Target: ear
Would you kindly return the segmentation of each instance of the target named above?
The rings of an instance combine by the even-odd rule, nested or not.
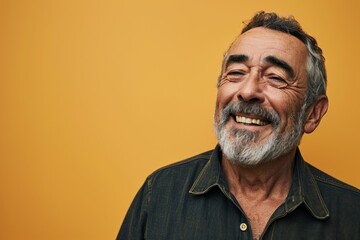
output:
[[[328,99],[326,95],[321,95],[316,101],[316,102],[309,107],[307,111],[306,118],[304,126],[304,132],[308,134],[313,132],[317,127],[319,125],[322,118],[326,113],[328,108]]]

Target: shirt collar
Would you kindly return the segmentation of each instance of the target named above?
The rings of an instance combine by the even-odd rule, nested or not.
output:
[[[292,185],[287,198],[284,204],[286,213],[291,212],[303,203],[315,218],[320,219],[324,219],[328,217],[329,213],[316,182],[308,166],[301,156],[299,149],[297,149],[295,160],[294,172]],[[227,183],[220,165],[222,153],[219,145],[217,145],[212,154],[209,160],[197,177],[189,192],[195,195],[201,195],[207,193],[212,187],[218,186],[225,195],[230,195]]]
[[[329,215],[329,211],[325,203],[321,194],[318,186],[310,169],[308,164],[304,161],[298,148],[295,157],[295,162],[293,180],[292,186],[290,190],[289,194],[285,202],[285,207],[287,212],[291,212],[298,206],[303,202],[307,208],[315,218],[320,219],[326,219]]]
[[[217,145],[214,150],[209,160],[197,177],[189,192],[195,195],[199,195],[204,194],[209,191],[212,187],[218,186],[222,190],[223,190],[228,187],[225,179],[223,175],[223,171],[221,169],[221,164],[220,166],[221,158],[221,152],[220,147],[221,146]]]

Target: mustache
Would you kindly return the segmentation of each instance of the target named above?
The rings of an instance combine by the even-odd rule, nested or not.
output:
[[[228,104],[221,110],[220,119],[220,125],[222,125],[229,121],[231,117],[237,114],[255,115],[271,123],[276,128],[280,123],[280,116],[274,111],[269,111],[264,108],[258,104],[257,103],[237,102],[233,102]]]

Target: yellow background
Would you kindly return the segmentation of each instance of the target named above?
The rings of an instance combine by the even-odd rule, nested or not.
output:
[[[304,138],[301,147],[307,161],[348,183],[360,187],[358,137],[360,133],[359,86],[360,18],[358,1],[317,1],[313,0],[277,1],[154,0],[150,1],[116,0],[80,0],[75,1],[57,0],[1,0],[0,5],[0,217],[0,240],[27,239],[41,240],[50,239],[114,239],[131,201],[148,174],[162,166],[213,148],[216,142],[212,129],[212,120],[216,91],[216,81],[223,53],[242,27],[242,21],[248,19],[259,9],[275,11],[283,15],[294,14],[306,31],[316,37],[325,54],[328,72],[328,92],[331,109],[316,132]]]

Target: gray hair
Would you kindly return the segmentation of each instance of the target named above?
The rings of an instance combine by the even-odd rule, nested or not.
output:
[[[316,39],[303,31],[300,25],[293,16],[285,17],[281,17],[274,13],[268,13],[261,11],[256,14],[245,26],[242,30],[241,34],[242,34],[251,29],[258,27],[262,27],[286,33],[291,35],[297,38],[304,43],[308,51],[307,71],[308,75],[308,88],[307,93],[305,97],[305,106],[307,107],[311,105],[318,97],[322,95],[326,95],[327,76],[325,66],[325,59],[322,53],[322,49],[318,45]],[[218,86],[219,86],[223,69],[222,70],[218,80]]]

